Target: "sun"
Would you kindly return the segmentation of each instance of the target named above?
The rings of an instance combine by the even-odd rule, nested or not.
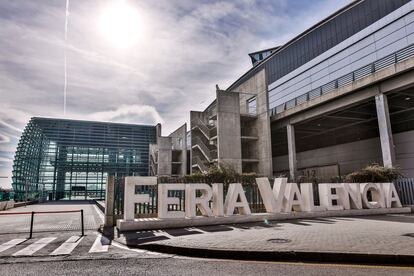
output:
[[[116,0],[105,7],[104,7],[101,13],[99,23],[99,28],[102,35],[115,47],[122,50],[129,48],[136,44],[142,35],[143,27],[139,14],[135,7],[122,0]]]

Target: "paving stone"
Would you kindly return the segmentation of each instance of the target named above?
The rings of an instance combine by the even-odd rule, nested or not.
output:
[[[151,240],[152,243],[181,247],[249,251],[296,251],[364,253],[395,254],[414,255],[414,215],[395,215],[360,217],[333,218],[298,220],[252,224],[216,226],[197,228],[188,228],[181,231],[181,235],[174,236],[162,231],[129,232],[121,235],[120,240],[126,240],[130,243],[139,240],[140,235],[152,233],[157,237],[167,237],[162,239]],[[131,235],[135,235],[133,239],[128,239]],[[187,236],[184,231],[190,232]],[[145,240],[141,239],[140,244]]]

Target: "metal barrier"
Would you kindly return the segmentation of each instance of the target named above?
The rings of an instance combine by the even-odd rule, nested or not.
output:
[[[374,62],[364,66],[352,72],[340,77],[339,78],[321,86],[275,107],[270,110],[270,116],[273,116],[308,101],[321,96],[329,93],[336,89],[340,88],[351,83],[355,81],[363,78],[387,67],[393,65],[406,59],[410,57],[414,56],[414,43],[394,53],[384,57]]]
[[[31,215],[30,230],[29,239],[31,239],[33,235],[34,215],[37,214],[47,214],[66,213],[71,213],[80,212],[81,214],[81,235],[84,236],[84,214],[83,209],[79,210],[61,211],[42,211],[34,212],[36,211],[28,212],[16,212],[0,213],[0,216],[5,215],[25,215],[29,214]]]
[[[414,178],[401,178],[395,181],[395,183],[396,189],[401,201],[402,205],[414,205]]]

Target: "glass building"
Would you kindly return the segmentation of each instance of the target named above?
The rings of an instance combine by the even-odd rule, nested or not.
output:
[[[104,198],[106,179],[108,175],[121,176],[147,176],[149,168],[149,143],[156,143],[156,126],[83,121],[34,117],[29,122],[22,134],[16,152],[13,168],[13,187],[16,193],[17,200],[34,199],[41,195],[46,196],[51,200],[70,199]]]

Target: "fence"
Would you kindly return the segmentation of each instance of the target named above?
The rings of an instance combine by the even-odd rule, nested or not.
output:
[[[401,201],[402,205],[414,205],[414,178],[400,178],[394,182],[396,187],[397,192]]]
[[[230,183],[238,183],[243,181],[236,181],[239,179],[232,179],[235,181],[217,181],[202,179],[196,181],[193,179],[177,178],[165,178],[159,177],[157,186],[136,186],[135,191],[136,194],[148,194],[150,198],[150,203],[140,203],[135,205],[135,218],[146,218],[157,217],[158,209],[157,199],[158,193],[158,185],[167,185],[171,183],[223,183],[223,201],[226,195]],[[114,178],[114,220],[123,218],[124,210],[124,198],[125,182],[124,178]],[[246,183],[242,185],[252,212],[264,212],[265,208],[258,188],[255,183]],[[185,211],[185,190],[170,190],[168,196],[171,197],[176,197],[179,199],[178,204],[172,204],[168,206],[168,209],[172,211]],[[200,192],[197,190],[197,196],[201,196]]]
[[[271,109],[270,110],[270,115],[272,116],[276,115],[303,103],[331,92],[346,85],[370,75],[383,69],[387,67],[395,64],[413,56],[414,56],[414,43],[394,53],[384,57],[376,61],[362,67],[356,70],[326,84],[312,90],[295,98],[277,106]]]
[[[150,202],[136,204],[135,209],[135,218],[146,218],[157,217],[158,209],[157,199],[158,191],[158,185],[166,185],[170,183],[223,183],[223,202],[224,200],[230,183],[240,183],[241,181],[250,209],[254,213],[266,212],[260,192],[256,183],[250,181],[244,182],[239,179],[231,179],[235,181],[223,181],[211,179],[207,180],[202,178],[198,180],[182,178],[165,178],[160,177],[156,186],[136,186],[135,191],[136,194],[148,194],[150,198]],[[414,178],[404,178],[396,181],[395,185],[401,201],[402,205],[414,205]],[[115,178],[114,184],[114,219],[123,219],[124,207],[123,201],[124,197],[124,178]],[[168,197],[177,197],[179,200],[178,204],[173,204],[168,206],[168,209],[172,211],[185,211],[185,190],[170,190]],[[318,183],[313,181],[314,204],[319,206],[319,192]],[[197,190],[197,196],[201,196],[200,192]],[[271,184],[274,180],[270,180]]]
[[[59,211],[46,211],[18,212],[14,212],[0,213],[0,216],[15,215],[31,215],[30,223],[29,238],[30,239],[31,239],[33,235],[34,221],[35,214],[56,214],[71,213],[80,212],[81,216],[81,235],[84,236],[84,212],[82,208],[81,210],[77,210]]]

